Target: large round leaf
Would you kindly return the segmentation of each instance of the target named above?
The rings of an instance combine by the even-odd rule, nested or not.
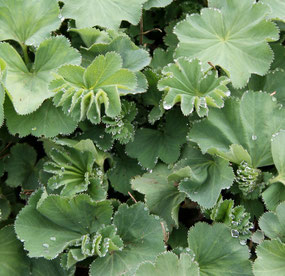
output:
[[[212,154],[217,154],[237,164],[244,160],[249,163],[254,167],[261,167],[273,164],[270,143],[272,135],[285,127],[285,123],[284,119],[285,113],[285,109],[280,109],[275,98],[266,93],[256,92],[249,91],[245,93],[240,100],[232,98],[227,100],[224,108],[220,110],[212,109],[209,113],[208,118],[195,124],[191,130],[189,135],[190,139],[199,145],[203,152],[208,152]]]
[[[248,247],[241,245],[238,239],[231,236],[231,232],[226,225],[218,223],[212,226],[205,223],[198,223],[193,227],[191,228],[188,234],[188,238],[189,248],[195,253],[195,261],[198,262],[201,276],[218,276],[225,275],[229,276],[240,275],[246,276],[252,274],[250,261],[248,260],[249,256]]]
[[[107,28],[114,29],[118,29],[120,25],[122,20],[128,21],[134,25],[138,24],[141,16],[142,4],[148,0],[127,0],[123,1],[119,0],[84,0],[80,1],[74,0],[62,0],[65,4],[62,13],[64,17],[69,18],[75,19],[77,28],[92,27],[96,25]]]
[[[273,59],[273,54],[267,42],[278,40],[278,30],[272,22],[266,21],[266,16],[270,13],[270,9],[267,5],[260,3],[256,3],[252,0],[209,0],[209,8],[201,9],[201,15],[193,14],[177,25],[174,30],[180,42],[176,51],[176,56],[186,56],[192,58],[198,57],[206,67],[210,61],[212,65],[219,65],[229,74],[234,86],[238,88],[245,86],[249,78],[252,73],[263,75],[267,72]]]
[[[46,38],[50,36],[51,31],[58,29],[61,23],[59,16],[60,11],[57,0],[0,0],[0,40],[13,40],[17,41],[21,44],[30,45],[38,45]]]
[[[52,74],[63,64],[79,64],[81,61],[81,57],[77,50],[71,48],[68,40],[64,36],[59,36],[48,39],[42,42],[36,52],[35,57],[35,61],[30,71],[29,70],[18,53],[10,44],[6,43],[0,44],[0,56],[7,64],[7,69],[8,71],[5,83],[5,87],[9,95],[17,113],[24,115],[32,112],[38,109],[45,99],[52,97],[54,95],[48,88],[49,83],[53,78]]]

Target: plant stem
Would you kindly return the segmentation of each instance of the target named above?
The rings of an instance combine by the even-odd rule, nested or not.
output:
[[[140,45],[143,45],[143,11],[142,14],[140,22]]]
[[[22,49],[24,57],[24,60],[27,66],[30,62],[30,60],[28,54],[28,48],[25,44],[21,44]]]

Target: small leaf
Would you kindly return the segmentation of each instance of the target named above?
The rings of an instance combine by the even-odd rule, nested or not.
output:
[[[277,207],[275,212],[270,212],[264,213],[261,217],[259,221],[259,225],[261,229],[265,234],[265,235],[271,239],[277,239],[281,240],[284,244],[285,240],[285,202],[282,203],[277,206]]]
[[[186,142],[187,124],[187,119],[177,110],[173,110],[167,113],[165,127],[160,130],[151,129],[145,128],[141,128],[136,132],[135,136],[134,141],[127,144],[126,149],[127,153],[130,157],[137,158],[143,167],[153,169],[159,158],[164,162],[168,164],[177,161],[180,154],[180,148],[183,143]],[[137,151],[138,147],[145,149],[142,151]]]
[[[142,174],[144,172],[142,168],[137,164],[136,160],[133,159],[124,154],[121,150],[114,158],[114,165],[108,172],[108,177],[111,183],[111,184],[115,190],[122,193],[126,195],[131,191],[131,179],[135,176]]]
[[[200,276],[199,268],[196,262],[193,262],[192,257],[188,254],[182,253],[178,259],[178,256],[171,252],[167,252],[159,255],[156,259],[154,264],[149,262],[144,263],[140,265],[135,274],[137,276],[153,275],[160,276],[173,276],[171,275],[184,276],[188,275],[195,276]]]
[[[198,59],[192,60],[182,57],[179,58],[173,63],[163,68],[162,73],[165,77],[158,81],[158,88],[167,92],[163,103],[164,109],[171,109],[176,103],[180,102],[182,113],[186,116],[193,112],[194,108],[199,116],[202,117],[208,114],[208,106],[212,106],[218,108],[222,108],[224,104],[224,99],[230,95],[230,92],[226,86],[229,81],[226,77],[218,77],[217,73],[210,71],[208,73],[204,73]]]
[[[61,67],[58,72],[60,77],[51,83],[51,88],[56,94],[53,100],[56,106],[61,106],[66,114],[68,114],[78,121],[81,121],[87,118],[94,124],[98,124],[101,120],[101,104],[104,104],[106,115],[112,118],[119,115],[121,111],[121,107],[120,96],[132,93],[132,90],[136,88],[137,82],[135,74],[127,69],[122,69],[122,59],[119,54],[112,52],[108,52],[105,56],[101,55],[97,56],[93,62],[85,69],[79,66],[66,65]]]
[[[15,187],[20,186],[27,189],[35,189],[39,186],[38,180],[38,176],[39,170],[36,166],[37,154],[34,148],[26,144],[16,144],[11,148],[11,152],[9,158],[5,160],[5,169],[8,173],[8,177],[6,181],[6,184],[11,187]]]
[[[189,146],[184,151],[182,155],[182,160],[177,163],[173,169],[174,172],[188,167],[190,168],[189,175],[184,176],[179,185],[179,190],[185,193],[191,200],[195,201],[202,206],[206,208],[210,208],[214,206],[217,201],[222,189],[229,188],[232,184],[234,180],[234,174],[232,169],[229,165],[228,162],[223,159],[216,156],[213,157],[207,154],[203,155],[199,149]]]
[[[166,221],[168,225],[169,229],[172,229],[174,226],[178,228],[178,214],[180,203],[183,202],[186,196],[184,193],[180,192],[176,186],[174,181],[168,181],[168,176],[170,172],[166,165],[162,164],[158,164],[151,172],[135,178],[131,181],[133,189],[141,193],[145,194],[145,200],[146,204],[151,212],[158,215]]]

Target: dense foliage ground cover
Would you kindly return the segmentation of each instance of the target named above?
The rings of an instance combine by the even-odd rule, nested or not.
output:
[[[74,275],[111,276],[127,275],[146,276],[175,275],[228,276],[232,275],[285,276],[285,108],[285,51],[284,47],[285,19],[285,0],[61,0],[0,0],[0,132],[0,276],[56,276]]]

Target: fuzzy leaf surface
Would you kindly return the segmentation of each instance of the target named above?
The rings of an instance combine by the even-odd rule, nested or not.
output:
[[[127,144],[126,149],[127,153],[130,157],[137,158],[143,167],[153,169],[159,158],[164,162],[168,164],[177,161],[180,154],[180,148],[183,143],[186,142],[187,124],[187,119],[177,110],[173,110],[167,113],[165,126],[162,130],[158,130],[145,128],[141,128],[136,132],[135,136],[134,141]],[[138,147],[143,147],[144,151],[137,151]]]
[[[77,122],[68,116],[64,114],[60,108],[56,108],[53,104],[51,100],[47,100],[34,112],[30,114],[24,115],[18,115],[10,101],[5,101],[5,114],[7,126],[10,133],[14,135],[18,134],[20,137],[24,137],[30,134],[34,136],[39,137],[43,136],[47,138],[56,136],[59,134],[70,134],[75,130],[77,126]]]
[[[96,56],[100,55],[104,55],[109,52],[115,52],[119,54],[122,58],[122,67],[130,70],[135,72],[141,70],[145,67],[149,65],[150,59],[148,52],[145,50],[140,48],[134,44],[128,36],[124,35],[120,35],[115,38],[108,43],[96,43],[91,46],[87,49],[82,47],[81,51],[83,58],[82,66],[86,67],[90,65]]]
[[[51,83],[51,88],[56,94],[53,99],[56,106],[61,106],[66,114],[68,114],[78,121],[84,120],[86,118],[96,125],[101,121],[101,104],[104,104],[106,116],[113,117],[120,115],[121,109],[120,95],[130,93],[137,87],[137,80],[135,75],[132,71],[122,68],[122,59],[120,55],[114,52],[109,52],[105,55],[98,55],[90,65],[85,69],[80,66],[67,65],[60,68],[58,72],[60,77]]]
[[[279,37],[278,30],[272,22],[266,20],[267,15],[270,13],[270,8],[264,4],[246,0],[237,1],[233,0],[212,0],[208,2],[210,7],[202,9],[200,15],[196,14],[189,16],[183,21],[177,24],[174,31],[180,42],[176,50],[176,57],[185,56],[191,58],[198,58],[204,63],[204,67],[208,66],[208,62],[221,67],[225,70],[231,79],[234,87],[239,88],[245,86],[249,78],[252,73],[263,75],[267,72],[273,59],[273,54],[267,42],[270,41],[276,41]]]
[[[199,269],[197,263],[192,261],[192,257],[188,254],[182,253],[178,259],[178,256],[171,252],[167,252],[162,254],[157,257],[154,263],[147,262],[140,265],[138,269],[135,274],[135,276],[155,275],[158,276],[170,276],[174,275],[181,276],[200,276]]]
[[[271,12],[268,17],[269,18],[275,20],[279,20],[285,22],[285,16],[283,11],[285,10],[285,2],[282,0],[262,0],[261,2],[266,4],[271,8]]]
[[[229,188],[232,184],[234,180],[234,174],[232,169],[229,165],[227,161],[219,157],[201,153],[199,149],[189,146],[184,151],[182,155],[182,160],[176,164],[173,170],[178,172],[184,169],[190,168],[189,174],[184,175],[179,185],[179,190],[185,193],[191,200],[195,201],[202,206],[206,208],[210,208],[214,206],[217,201],[222,189]]]
[[[143,8],[146,10],[148,10],[152,8],[159,8],[164,7],[170,4],[173,0],[149,0],[144,4]]]
[[[80,240],[83,235],[96,232],[102,224],[111,224],[112,208],[110,203],[106,201],[95,203],[88,195],[84,194],[78,195],[70,199],[65,197],[61,197],[57,195],[41,196],[42,192],[39,191],[30,198],[29,204],[22,209],[17,218],[15,224],[16,233],[19,238],[24,241],[25,249],[29,251],[29,257],[44,257],[48,259],[53,259],[66,248],[71,244]]]
[[[120,25],[122,20],[127,21],[134,25],[138,24],[141,16],[142,4],[148,0],[128,0],[123,2],[119,0],[84,0],[79,2],[76,0],[63,0],[65,4],[63,8],[62,13],[64,17],[69,18],[75,19],[77,28],[92,27],[96,25],[107,28],[112,29],[118,29]]]
[[[15,40],[21,44],[38,46],[43,40],[49,37],[51,32],[59,28],[61,21],[59,17],[60,9],[56,0],[12,0],[14,1],[6,0],[0,0],[0,23],[1,27],[0,34],[0,40]]]
[[[53,79],[52,75],[62,64],[80,64],[81,60],[81,57],[77,50],[71,48],[68,40],[62,36],[57,36],[44,41],[40,44],[35,54],[35,61],[32,67],[31,71],[29,71],[23,60],[14,48],[9,43],[0,43],[0,57],[7,63],[7,77],[5,83],[5,87],[17,113],[21,115],[25,115],[35,111],[41,106],[44,101],[54,95],[48,88],[49,82]]]
[[[111,276],[128,275],[133,275],[140,263],[147,261],[153,261],[158,253],[162,253],[164,250],[163,236],[160,222],[150,215],[146,207],[141,203],[137,203],[129,208],[126,204],[122,204],[115,215],[113,221],[119,232],[117,232],[122,239],[125,245],[124,249],[120,252],[118,251],[112,253],[112,254],[102,258],[97,258],[92,264],[90,270],[90,276],[100,275]]]
[[[285,202],[281,203],[277,207],[275,212],[270,212],[264,213],[261,217],[259,221],[259,225],[261,229],[265,234],[265,235],[271,239],[277,239],[277,238],[284,243],[285,241]]]
[[[249,255],[247,247],[241,245],[238,239],[232,237],[229,229],[226,225],[218,223],[211,226],[206,223],[199,222],[189,230],[188,237],[189,248],[195,253],[195,261],[198,262],[201,276],[240,275],[253,275],[251,269],[251,264],[248,259]]]
[[[257,247],[257,258],[254,263],[253,267],[253,271],[255,276],[264,276],[273,275],[284,276],[285,274],[285,244],[277,240],[271,240],[273,241],[266,240]]]
[[[285,188],[284,184],[280,183],[273,183],[262,193],[262,197],[267,209],[271,211],[275,211],[277,206],[282,202],[285,201]]]
[[[249,160],[244,160],[254,167],[260,167],[274,164],[273,163],[270,146],[271,136],[283,128],[285,123],[283,119],[285,115],[285,110],[280,108],[274,99],[269,94],[258,92],[254,92],[250,91],[243,94],[242,99],[235,99],[231,98],[226,101],[225,106],[222,110],[212,109],[209,113],[208,118],[200,122],[195,123],[189,134],[190,139],[198,144],[203,153],[208,152],[212,154],[216,154],[221,156],[232,162],[239,164],[242,159],[237,157],[241,154],[241,145],[243,149],[242,154],[243,158],[251,156]],[[238,146],[239,155],[233,155],[230,148],[233,144]]]
[[[5,160],[5,169],[8,173],[8,177],[6,181],[6,184],[11,187],[24,186],[22,187],[33,186],[37,187],[38,180],[37,179],[38,175],[35,167],[36,163],[37,155],[35,149],[27,144],[15,144],[11,149],[11,153],[8,159]]]
[[[175,185],[175,181],[168,181],[168,176],[170,172],[166,165],[162,164],[158,164],[151,173],[145,173],[144,175],[136,177],[131,181],[133,189],[145,195],[145,200],[146,204],[152,213],[161,216],[167,223],[170,230],[173,226],[178,227],[178,214],[180,203],[183,202],[186,196],[184,193],[179,191]]]
[[[273,138],[271,142],[271,147],[274,164],[278,172],[278,176],[271,180],[273,182],[278,182],[278,181],[284,184],[285,186],[285,130],[281,130],[280,132],[273,135]]]
[[[17,238],[15,234],[13,226],[6,226],[0,230],[0,275],[26,276],[30,275],[30,265],[29,260],[26,255],[22,247],[21,242]]]
[[[176,103],[180,102],[182,113],[186,116],[193,112],[194,108],[199,116],[202,117],[208,114],[208,106],[212,106],[218,108],[222,108],[224,104],[224,99],[231,94],[226,86],[229,81],[226,77],[218,77],[217,73],[211,71],[207,74],[202,70],[200,61],[196,59],[192,60],[183,57],[179,57],[175,62],[163,68],[162,73],[165,77],[158,81],[158,88],[167,92],[163,104],[165,109],[171,109]]]

